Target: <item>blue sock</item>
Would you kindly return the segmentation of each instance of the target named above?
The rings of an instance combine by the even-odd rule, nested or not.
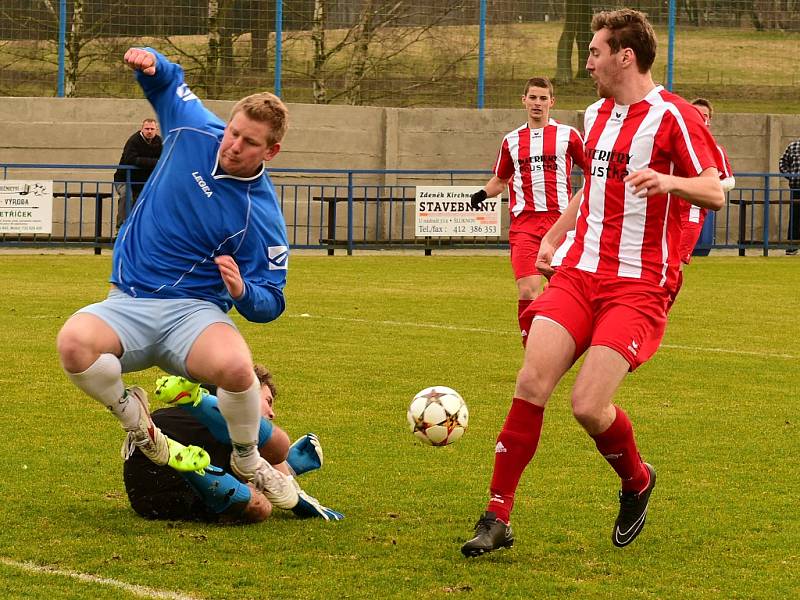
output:
[[[205,469],[205,476],[195,472],[180,472],[182,476],[201,497],[206,505],[214,512],[218,514],[222,513],[234,504],[242,502],[249,502],[251,495],[249,487],[221,469],[212,465]]]
[[[217,397],[210,394],[204,394],[202,400],[198,406],[195,406],[191,403],[177,405],[192,415],[202,424],[207,427],[217,441],[226,444],[231,444],[231,442],[226,421],[219,410]],[[268,441],[272,434],[273,426],[271,422],[263,417],[261,417],[259,430],[258,447],[260,447]]]

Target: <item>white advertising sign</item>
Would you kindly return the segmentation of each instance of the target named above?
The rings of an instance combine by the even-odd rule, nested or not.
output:
[[[497,237],[501,235],[501,197],[487,198],[478,208],[472,209],[469,196],[480,188],[474,186],[416,186],[415,236],[420,237]]]
[[[53,202],[52,181],[0,180],[0,233],[29,233],[52,234],[52,206]]]

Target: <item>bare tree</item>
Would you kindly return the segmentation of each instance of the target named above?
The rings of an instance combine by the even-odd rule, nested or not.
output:
[[[109,54],[106,47],[107,41],[100,35],[107,25],[113,7],[119,6],[121,0],[115,0],[102,15],[92,14],[90,19],[87,13],[85,0],[73,0],[71,19],[66,28],[64,67],[65,83],[64,92],[67,97],[78,96],[78,84],[82,74],[88,70],[93,63],[106,61]],[[44,63],[52,65],[57,63],[55,50],[58,46],[59,15],[58,4],[52,0],[37,0],[44,11],[35,17],[27,17],[29,21],[49,38],[47,44],[50,51],[44,52],[37,46],[16,46],[8,48],[7,53],[13,57],[12,61],[28,61]]]
[[[572,58],[573,46],[577,43],[578,55],[578,65],[577,78],[584,78],[589,76],[583,67],[588,57],[588,49],[592,36],[591,26],[592,14],[591,4],[585,0],[565,0],[565,18],[564,27],[558,43],[557,52],[557,67],[555,79],[559,83],[568,83],[573,79],[572,66]]]
[[[310,71],[294,71],[312,79],[314,103],[329,103],[341,97],[351,104],[361,104],[391,94],[396,96],[428,86],[441,85],[460,63],[476,57],[477,40],[471,39],[465,42],[462,36],[449,36],[442,34],[442,25],[468,4],[467,0],[444,0],[437,5],[434,14],[407,0],[363,0],[354,23],[343,32],[337,32],[336,43],[329,44],[327,24],[328,0],[315,0],[310,35],[313,45],[313,59]],[[411,71],[418,76],[406,78],[401,85],[391,90],[365,90],[364,82],[390,69],[396,75]],[[419,78],[420,62],[407,57],[414,46],[425,44],[428,51],[436,56],[426,74]],[[336,82],[335,91],[331,91],[331,81]],[[406,25],[409,23],[425,23],[420,25]]]

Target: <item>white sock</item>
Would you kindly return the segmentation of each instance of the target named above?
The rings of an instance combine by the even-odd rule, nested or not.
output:
[[[68,376],[77,387],[109,409],[112,413],[122,424],[124,428],[133,428],[138,425],[140,413],[138,402],[130,400],[125,394],[125,390],[121,375],[121,365],[119,359],[111,353],[100,354],[96,361],[84,372],[75,374],[67,372]]]
[[[255,471],[261,459],[257,451],[257,445],[261,414],[260,397],[260,386],[258,380],[254,377],[253,382],[247,390],[240,392],[231,392],[221,388],[217,389],[218,407],[226,421],[234,452],[237,456],[237,467],[246,472]]]

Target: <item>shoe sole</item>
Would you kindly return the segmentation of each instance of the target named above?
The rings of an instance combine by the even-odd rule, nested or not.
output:
[[[505,542],[496,548],[491,549],[477,548],[469,549],[465,550],[463,546],[461,549],[462,554],[467,558],[471,558],[478,557],[496,550],[511,548],[514,544],[513,538],[510,542]]]

